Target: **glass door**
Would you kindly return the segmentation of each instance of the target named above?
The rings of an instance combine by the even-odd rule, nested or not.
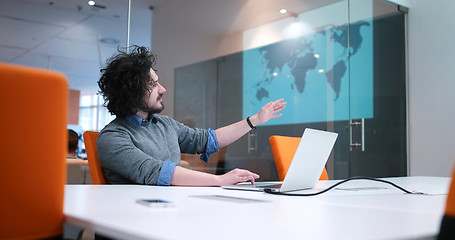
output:
[[[215,161],[216,165],[204,166],[206,171],[216,167],[216,173],[222,173],[234,168],[245,168],[260,174],[262,180],[278,180],[276,169],[268,138],[272,135],[301,137],[305,127],[337,132],[339,136],[326,166],[330,179],[339,179],[358,175],[378,177],[406,175],[406,93],[404,15],[397,6],[378,0],[346,0],[332,2],[323,6],[245,30],[242,34],[243,51],[181,67],[175,70],[175,119],[202,128],[218,128],[235,122],[257,113],[264,104],[282,98],[288,103],[281,118],[273,119],[222,150]]]
[[[342,124],[338,131],[348,136],[347,151],[337,158],[334,174],[336,178],[344,178],[350,176],[368,176],[375,177],[398,176],[405,176],[407,172],[406,129],[406,82],[405,47],[405,13],[397,6],[381,0],[349,0],[349,7],[349,97],[349,105],[350,117],[348,122]],[[339,166],[349,166],[348,168]]]
[[[350,117],[349,35],[348,1],[335,1],[319,8],[296,14],[290,17],[245,31],[243,41],[245,48],[243,52],[226,56],[218,64],[218,75],[217,124],[221,126],[243,119],[258,112],[262,106],[271,101],[284,98],[288,104],[282,112],[283,116],[269,121],[228,147],[226,157],[226,169],[231,169],[235,167],[248,169],[261,175],[261,180],[278,180],[276,169],[268,138],[273,135],[301,137],[305,128],[311,128],[338,132]],[[338,172],[345,172],[349,175],[349,153],[345,143],[349,142],[349,136],[341,133],[327,166],[330,178],[334,178],[335,167],[339,168]],[[337,155],[347,156],[347,161],[335,161]]]

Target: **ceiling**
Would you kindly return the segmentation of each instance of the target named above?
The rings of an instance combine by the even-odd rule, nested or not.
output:
[[[100,69],[108,58],[115,54],[119,46],[126,47],[128,0],[96,0],[97,6],[89,6],[86,0],[0,0],[0,61],[54,70],[64,73],[68,79],[70,89],[76,89],[88,92],[96,92],[98,88],[96,83],[100,76]],[[310,10],[337,1],[334,0],[186,0],[132,0],[131,11],[130,45],[134,44],[146,46],[151,46],[152,24],[152,12],[162,7],[172,7],[188,16],[184,22],[174,23],[202,34],[219,35],[228,35],[233,32],[240,31],[289,16],[278,13],[279,8],[285,7],[298,13]],[[208,21],[204,19],[218,19],[218,21]]]

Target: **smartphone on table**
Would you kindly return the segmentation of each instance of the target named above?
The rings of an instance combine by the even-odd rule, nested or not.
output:
[[[136,202],[143,205],[151,207],[174,207],[175,205],[171,202],[166,200],[160,199],[137,199]]]

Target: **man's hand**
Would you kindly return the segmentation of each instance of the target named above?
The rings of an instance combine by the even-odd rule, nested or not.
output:
[[[220,148],[227,146],[238,139],[251,130],[251,128],[245,119],[235,123],[215,130],[218,142]],[[258,113],[254,115],[249,118],[250,122],[255,126],[259,125],[268,121],[273,118],[279,117],[283,114],[277,113],[285,108],[286,103],[283,98],[278,100],[273,102],[268,103],[262,107]]]
[[[232,185],[243,182],[250,181],[253,185],[255,181],[255,179],[259,178],[259,175],[243,169],[234,169],[222,175],[217,175],[218,179],[218,184],[219,186],[228,185]]]
[[[284,101],[284,99],[280,99],[273,102],[274,101],[272,101],[263,106],[259,112],[253,116],[250,117],[252,124],[256,126],[260,124],[264,123],[270,120],[270,119],[279,117],[283,114],[277,112],[279,112],[285,108],[286,102],[282,102]]]

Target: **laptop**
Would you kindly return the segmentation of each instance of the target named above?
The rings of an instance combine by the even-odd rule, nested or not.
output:
[[[223,186],[221,187],[226,189],[241,190],[262,191],[266,188],[276,192],[284,192],[308,189],[313,188],[317,183],[323,170],[337,138],[338,134],[331,132],[306,128],[303,134],[295,154],[284,179],[282,182],[275,181],[273,182],[257,182],[253,185],[249,182]]]

